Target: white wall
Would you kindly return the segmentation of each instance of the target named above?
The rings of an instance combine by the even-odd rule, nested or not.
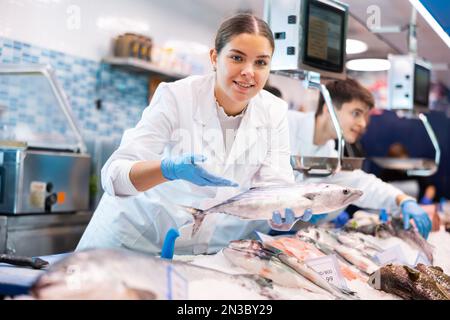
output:
[[[213,38],[220,19],[216,19],[217,14],[208,15],[208,9],[195,1],[185,0],[0,0],[0,36],[33,44],[39,46],[94,60],[99,60],[103,57],[110,54],[111,46],[111,39],[115,36],[126,31],[136,31],[152,37],[156,44],[162,45],[165,41],[174,39],[199,42],[209,47],[213,44]],[[107,30],[99,26],[100,21],[113,22]]]

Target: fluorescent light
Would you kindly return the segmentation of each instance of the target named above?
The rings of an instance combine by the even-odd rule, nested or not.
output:
[[[427,22],[431,27],[439,36],[449,48],[450,46],[450,37],[439,24],[431,14],[424,6],[419,0],[410,0],[410,2],[414,7],[422,16]]]
[[[382,71],[389,70],[390,68],[390,62],[386,59],[355,59],[348,61],[346,64],[347,69],[357,71]]]
[[[346,42],[346,53],[349,54],[356,54],[361,53],[367,51],[368,47],[366,43],[365,42],[353,39],[347,39]]]

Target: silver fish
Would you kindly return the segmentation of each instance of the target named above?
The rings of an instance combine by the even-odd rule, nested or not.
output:
[[[264,249],[263,245],[258,241],[252,240],[239,240],[235,241],[231,241],[228,247],[223,249],[224,256],[234,265],[244,269],[253,274],[261,276],[270,280],[279,285],[286,287],[304,289],[311,292],[324,295],[329,296],[329,293],[320,287],[298,273],[290,267],[282,263],[271,251]]]
[[[103,299],[119,299],[123,300],[132,299],[167,299],[171,298],[168,294],[168,269],[172,268],[178,275],[189,283],[193,281],[208,279],[219,280],[228,283],[235,283],[260,295],[262,299],[268,299],[278,298],[278,295],[267,286],[267,282],[260,281],[260,277],[244,275],[232,275],[215,270],[189,264],[185,262],[165,260],[135,252],[121,249],[96,249],[77,252],[51,266],[48,271],[39,277],[33,285],[30,291],[33,298],[40,299],[92,299],[96,300]],[[230,292],[228,297],[224,297],[223,291],[218,298],[223,299],[233,299],[233,294]],[[193,293],[187,289],[188,298],[192,298]],[[210,298],[215,299],[214,293],[211,292]],[[178,299],[174,295],[172,299]]]
[[[307,279],[330,293],[334,296],[340,299],[351,300],[358,299],[358,296],[354,292],[347,290],[338,288],[321,277],[317,272],[301,261],[296,258],[280,252],[277,256],[281,261],[292,268]]]
[[[309,184],[302,184],[282,185],[253,188],[230,199],[206,210],[187,208],[194,216],[195,221],[192,234],[196,234],[206,214],[213,213],[223,213],[236,216],[242,219],[255,220],[271,220],[274,211],[279,211],[283,216],[285,208],[289,208],[298,214],[302,214],[307,209],[311,210],[313,215],[331,212],[345,207],[362,196],[363,192],[359,190],[331,184],[313,183]]]
[[[318,228],[310,228],[307,230],[300,230],[297,234],[298,237],[310,239],[315,243],[318,248],[328,254],[336,253],[342,258],[346,261],[353,265],[361,271],[369,275],[375,271],[380,267],[366,256],[359,251],[353,248],[348,247],[338,242],[338,240],[329,231]]]

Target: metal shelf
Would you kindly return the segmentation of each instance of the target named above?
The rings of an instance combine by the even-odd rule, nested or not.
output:
[[[115,66],[123,68],[126,70],[134,72],[145,73],[152,75],[156,75],[171,79],[181,79],[190,75],[174,72],[156,65],[150,62],[142,60],[137,58],[127,57],[107,57],[102,59],[102,62]]]

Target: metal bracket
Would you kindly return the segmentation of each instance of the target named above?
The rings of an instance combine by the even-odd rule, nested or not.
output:
[[[319,73],[311,71],[299,70],[280,70],[273,73],[299,80],[302,80],[304,88],[318,89],[324,98],[326,106],[330,114],[333,125],[337,135],[338,143],[338,158],[302,157],[295,155],[291,156],[291,163],[293,166],[294,170],[302,171],[312,176],[327,176],[339,171],[342,169],[342,165],[345,143],[342,129],[340,125],[328,90],[325,85],[321,84],[320,79],[321,77]],[[313,163],[316,165],[308,165]]]

